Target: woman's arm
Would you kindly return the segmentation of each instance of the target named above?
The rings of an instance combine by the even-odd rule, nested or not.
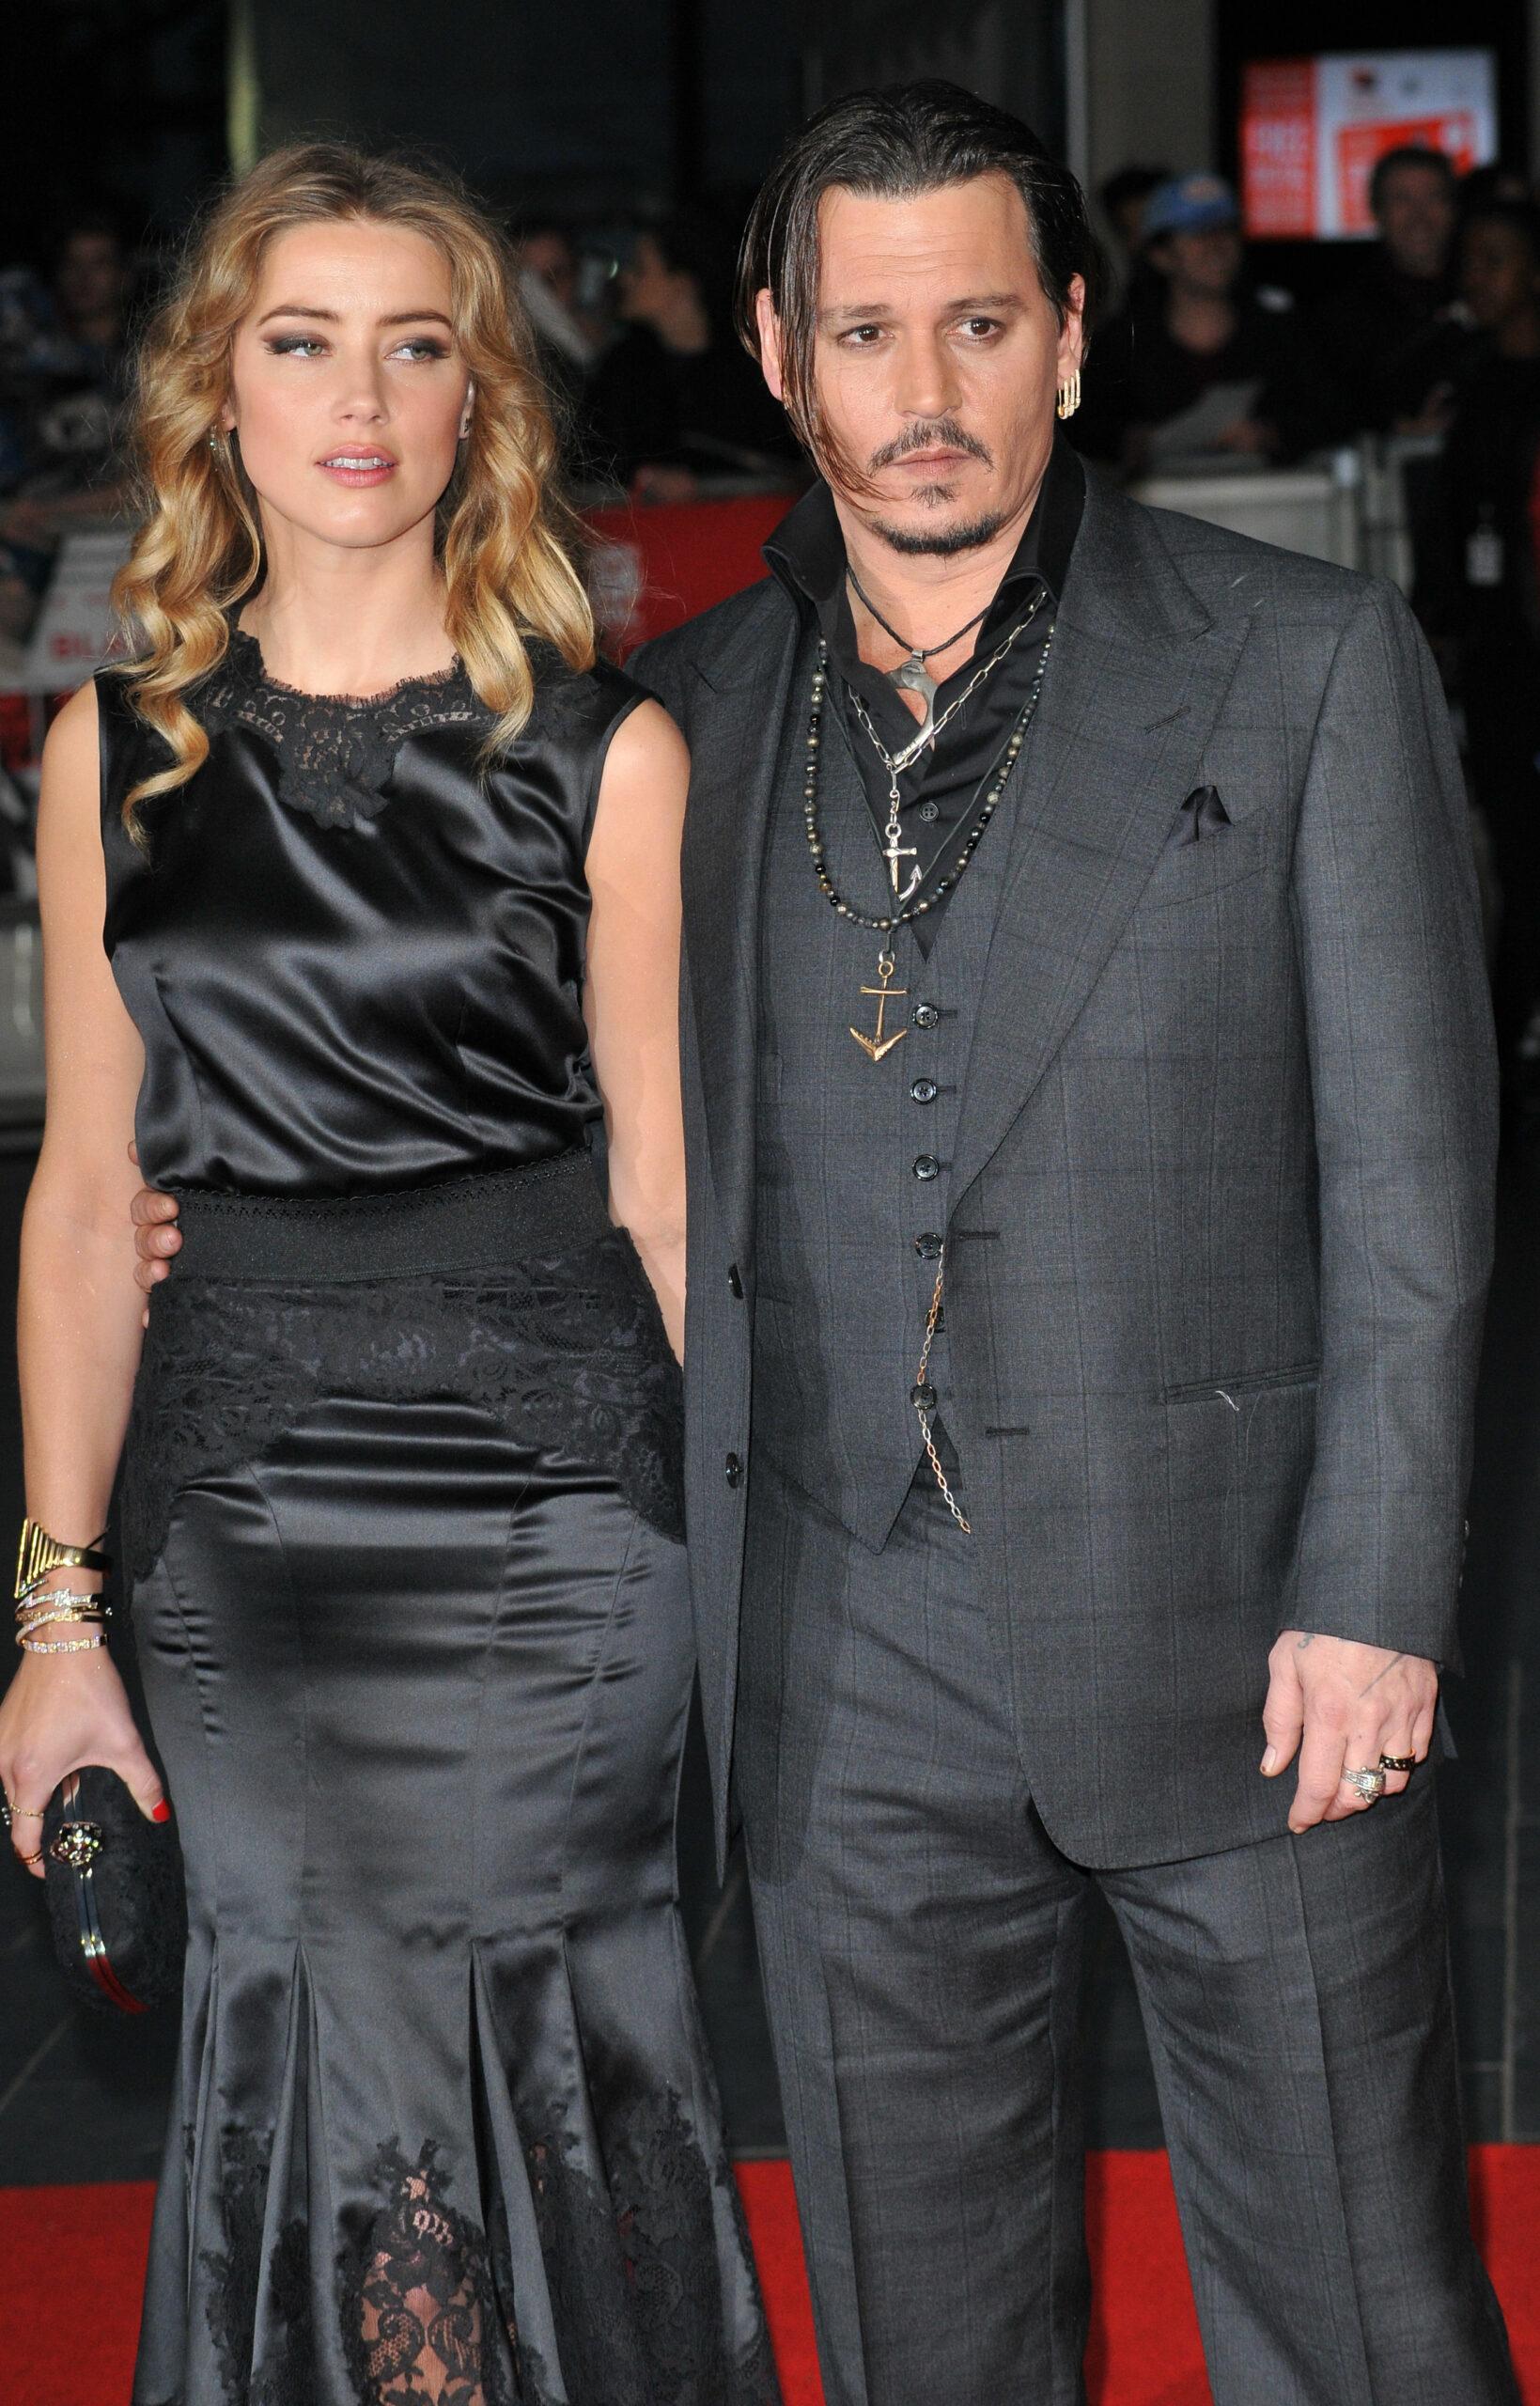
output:
[[[592,898],[583,1009],[607,1125],[611,1218],[629,1229],[656,1292],[675,1352],[682,1356],[685,1272],[685,1180],[678,1049],[680,948],[680,844],[689,775],[689,754],[674,723],[658,704],[649,701],[635,710],[611,740],[585,865]]]
[[[47,1107],[44,1138],[23,1216],[18,1329],[27,1514],[68,1544],[86,1544],[104,1527],[138,1360],[141,1319],[129,1207],[138,1179],[128,1155],[143,1059],[138,1038],[115,986],[102,944],[106,883],[100,830],[97,711],[94,686],[86,686],[59,714],[45,746],[38,836],[39,886],[43,942]],[[41,1807],[66,1773],[87,1763],[103,1764],[121,1774],[148,1818],[164,1818],[159,1784],[134,1726],[121,1682],[104,1649],[55,1656],[23,1654],[0,1711],[0,1774],[16,1816],[11,1843],[21,1855],[39,1851]],[[79,1571],[55,1573],[48,1584],[80,1589],[98,1581]]]

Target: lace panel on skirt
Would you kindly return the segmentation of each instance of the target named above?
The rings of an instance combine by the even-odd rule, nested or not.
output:
[[[412,1277],[315,1287],[210,1282],[178,1273],[156,1290],[131,1414],[121,1494],[124,1557],[131,1582],[146,1577],[163,1549],[176,1495],[191,1484],[257,1460],[314,1403],[327,1397],[412,1400],[445,1397],[480,1404],[518,1440],[562,1451],[610,1474],[641,1517],[666,1538],[683,1539],[683,1385],[650,1285],[629,1237],[615,1228],[575,1254],[513,1264],[492,1276]]]
[[[741,2351],[727,2343],[710,2207],[713,2190],[728,2191],[744,2259],[750,2246],[729,2164],[708,2164],[673,2093],[638,2100],[612,2136],[605,2188],[569,2159],[557,2137],[531,2142],[526,2152],[547,2289],[561,2358],[559,2372],[520,2336],[516,2274],[503,2201],[494,2202],[490,2236],[452,2203],[437,2141],[426,2140],[412,2162],[394,2138],[378,2148],[372,2182],[378,2206],[337,2254],[335,2293],[344,2358],[359,2406],[780,2406],[773,2359],[763,2323]],[[199,2258],[211,2283],[205,2307],[228,2406],[313,2406],[314,2326],[303,2218],[284,2223],[263,2266],[262,2234],[272,2136],[230,2127],[220,2133],[221,2201],[226,2245]],[[269,2331],[283,2335],[278,2358],[253,2378],[253,2343],[265,2270]]]

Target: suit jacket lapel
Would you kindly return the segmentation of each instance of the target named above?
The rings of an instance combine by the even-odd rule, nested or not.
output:
[[[686,729],[692,755],[692,793],[686,822],[681,868],[689,988],[694,1017],[709,1153],[717,1193],[739,1260],[752,1258],[760,945],[759,904],[764,855],[800,639],[795,612],[773,589],[770,621],[751,622],[720,658],[688,671],[699,682]]]
[[[1170,834],[1231,682],[1250,620],[1216,626],[1179,575],[1150,520],[1110,489],[1088,477],[1086,507],[1061,609],[1036,723],[1023,755],[1005,883],[988,958],[964,1088],[951,1185],[954,1208],[1025,1107],[1100,975]]]

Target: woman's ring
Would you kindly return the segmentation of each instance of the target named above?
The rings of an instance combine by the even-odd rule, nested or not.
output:
[[[1401,1757],[1381,1753],[1378,1759],[1380,1770],[1409,1774],[1418,1767],[1416,1756]]]

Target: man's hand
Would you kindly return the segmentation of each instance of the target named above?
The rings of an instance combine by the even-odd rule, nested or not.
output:
[[[1368,1809],[1369,1801],[1343,1782],[1344,1770],[1377,1769],[1381,1753],[1424,1761],[1431,1743],[1439,1682],[1436,1665],[1425,1659],[1320,1634],[1287,1630],[1277,1639],[1269,1657],[1270,1682],[1262,1720],[1268,1743],[1260,1767],[1268,1778],[1280,1775],[1299,1753],[1299,1775],[1288,1827],[1296,1833]],[[1386,1773],[1386,1794],[1403,1790],[1410,1774],[1392,1772]]]
[[[171,1259],[182,1242],[176,1225],[179,1208],[176,1197],[150,1187],[142,1187],[133,1198],[131,1208],[136,1248],[135,1280],[148,1294],[169,1274]],[[138,1156],[136,1145],[129,1146],[130,1158],[137,1167]],[[147,1309],[143,1324],[149,1324]]]

